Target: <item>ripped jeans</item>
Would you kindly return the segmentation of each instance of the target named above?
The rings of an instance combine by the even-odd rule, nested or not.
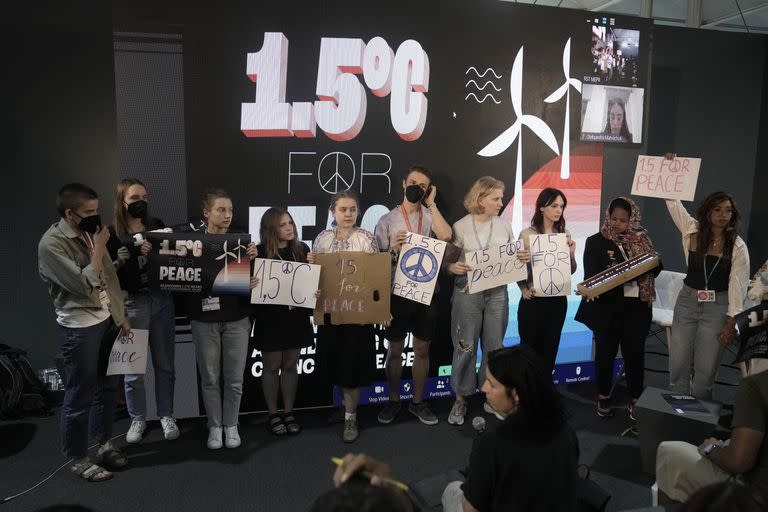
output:
[[[455,287],[452,299],[451,331],[454,349],[452,362],[451,385],[456,395],[467,396],[474,394],[484,383],[488,352],[502,347],[503,338],[507,327],[509,315],[507,285],[497,287],[474,294],[470,294]],[[478,371],[476,371],[478,343],[482,343],[482,363]]]

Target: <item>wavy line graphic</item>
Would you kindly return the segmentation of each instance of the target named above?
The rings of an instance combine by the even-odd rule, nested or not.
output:
[[[486,74],[490,71],[495,77],[497,79],[501,78],[501,75],[497,75],[495,71],[491,68],[490,67],[485,70],[481,75],[474,66],[471,66],[466,70],[465,75],[469,73],[470,71],[471,70],[475,70],[474,71],[478,77],[479,78],[484,78]]]
[[[499,104],[502,102],[497,100],[496,99],[492,94],[488,93],[480,100],[474,93],[470,93],[465,97],[465,101],[466,101],[471,97],[473,97],[477,103],[484,103],[486,99],[490,97],[493,100],[495,104]]]
[[[482,87],[479,86],[477,82],[473,79],[471,79],[465,84],[465,88],[469,86],[472,82],[479,91],[483,91],[488,85],[489,84],[493,87],[496,92],[500,92],[501,90],[502,89],[496,87],[496,86],[493,82],[489,80],[485,82]]]

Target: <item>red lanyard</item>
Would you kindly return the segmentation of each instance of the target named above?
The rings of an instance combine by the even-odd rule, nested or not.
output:
[[[401,205],[401,212],[403,216],[409,232],[414,232],[412,228],[411,224],[409,220],[409,217],[403,205]],[[422,233],[422,227],[423,213],[420,205],[419,204],[418,217],[418,234],[421,235]]]
[[[89,254],[93,254],[94,250],[94,245],[90,236],[88,233],[84,232],[80,234],[80,238],[84,241]]]

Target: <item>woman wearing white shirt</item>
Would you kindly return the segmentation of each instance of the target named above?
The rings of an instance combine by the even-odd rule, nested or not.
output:
[[[448,264],[447,270],[456,276],[452,301],[451,331],[454,347],[452,364],[451,385],[456,395],[456,400],[447,419],[450,424],[462,425],[467,411],[465,397],[471,395],[483,384],[488,353],[501,347],[508,321],[508,301],[507,286],[504,285],[469,295],[466,273],[472,269],[465,260],[464,253],[485,249],[512,242],[515,238],[510,223],[498,216],[503,203],[504,183],[486,175],[475,182],[465,197],[464,206],[469,213],[453,225],[454,243],[462,252],[457,262]],[[477,346],[482,331],[482,363],[478,373],[476,369]],[[485,412],[495,412],[486,402]]]
[[[724,346],[733,342],[735,335],[735,315],[742,311],[749,277],[749,256],[746,244],[738,235],[739,213],[730,195],[724,192],[715,192],[706,197],[698,208],[696,220],[689,214],[679,200],[667,200],[666,205],[675,224],[681,233],[688,271],[676,303],[670,341],[670,386],[676,393],[689,393],[698,398],[711,399],[714,382]]]

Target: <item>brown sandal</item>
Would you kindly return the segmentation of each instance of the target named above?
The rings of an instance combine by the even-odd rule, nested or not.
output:
[[[73,465],[69,468],[75,475],[80,477],[89,482],[100,482],[109,480],[114,476],[111,472],[100,466],[88,460]]]

